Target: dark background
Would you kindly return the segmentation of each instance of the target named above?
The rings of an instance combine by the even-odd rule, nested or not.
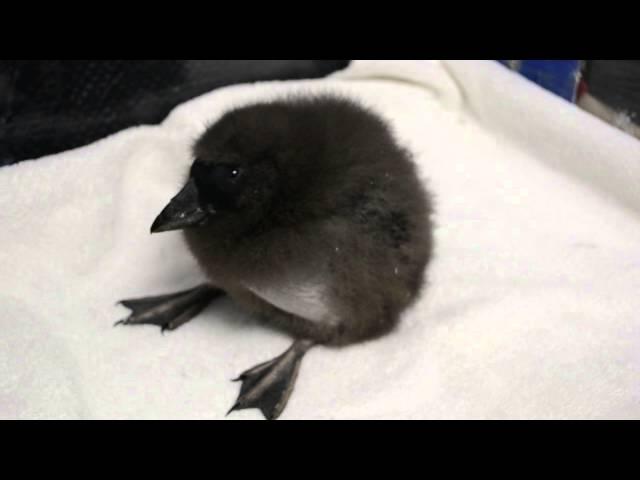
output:
[[[0,60],[0,166],[16,163],[22,160],[60,152],[84,145],[131,126],[160,123],[176,105],[217,88],[234,84],[261,81],[318,78],[347,67],[350,60]]]
[[[627,112],[635,123],[640,124],[640,60],[588,60],[585,65],[584,77],[590,94],[614,110]]]
[[[320,78],[349,66],[349,60],[0,60],[0,167],[82,146],[134,125],[158,124],[177,104],[224,86],[260,81]],[[573,102],[579,93],[577,84],[579,63],[583,64],[582,89],[615,111],[625,112],[636,124],[640,124],[640,60],[504,60],[504,64],[565,99]]]

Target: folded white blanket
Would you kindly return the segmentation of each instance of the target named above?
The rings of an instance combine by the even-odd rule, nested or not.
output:
[[[405,314],[400,329],[385,338],[340,349],[316,347],[304,358],[295,391],[281,419],[417,418],[640,418],[640,142],[489,61],[359,61],[328,79],[233,86],[199,97],[176,108],[160,126],[132,128],[82,148],[0,169],[0,418],[177,419],[222,418],[237,397],[239,384],[228,381],[242,371],[285,350],[291,341],[286,335],[262,327],[227,300],[218,301],[190,323],[163,336],[154,326],[112,328],[128,311],[114,303],[120,299],[171,292],[197,285],[203,278],[177,232],[149,235],[150,224],[178,188],[190,160],[189,143],[211,122],[232,106],[295,91],[337,91],[356,97],[388,119],[399,139],[415,153],[420,172],[437,199],[436,252],[428,273],[429,282],[418,302]],[[227,418],[262,419],[257,410],[242,410]]]

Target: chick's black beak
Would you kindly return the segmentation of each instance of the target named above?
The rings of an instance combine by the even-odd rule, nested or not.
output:
[[[169,203],[156,218],[151,227],[151,233],[155,233],[194,227],[204,225],[210,215],[216,213],[210,208],[205,208],[201,203],[199,198],[198,191],[193,179],[190,179],[182,189]]]

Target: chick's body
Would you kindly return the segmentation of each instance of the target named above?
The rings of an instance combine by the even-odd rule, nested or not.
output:
[[[197,163],[233,165],[243,172],[234,195],[215,197],[216,205],[224,205],[210,224],[184,231],[188,245],[212,284],[225,291],[238,303],[278,327],[296,336],[327,344],[344,344],[378,336],[391,330],[397,323],[401,313],[416,297],[422,285],[424,271],[432,252],[431,202],[417,175],[409,152],[398,145],[382,119],[353,101],[330,96],[291,98],[257,104],[232,110],[207,129],[194,146]]]

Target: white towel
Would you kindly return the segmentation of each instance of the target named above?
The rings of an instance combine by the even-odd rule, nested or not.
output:
[[[180,105],[160,126],[131,128],[82,148],[0,169],[0,418],[166,419],[222,419],[237,397],[239,384],[228,381],[247,368],[280,354],[290,344],[289,336],[264,328],[226,299],[217,302],[189,323],[162,336],[157,326],[112,327],[129,312],[114,302],[126,298],[167,293],[197,285],[203,278],[177,232],[149,235],[151,222],[177,190],[190,161],[189,145],[205,126],[231,107],[296,91],[331,91],[355,97],[387,118],[399,140],[413,151],[422,176],[436,197],[436,251],[428,273],[428,284],[416,305],[406,312],[398,331],[377,340],[342,348],[315,347],[302,362],[298,383],[281,419],[640,418],[640,142],[490,61],[359,61],[328,79],[250,84],[224,88]],[[233,412],[228,419],[262,419],[257,409]]]

